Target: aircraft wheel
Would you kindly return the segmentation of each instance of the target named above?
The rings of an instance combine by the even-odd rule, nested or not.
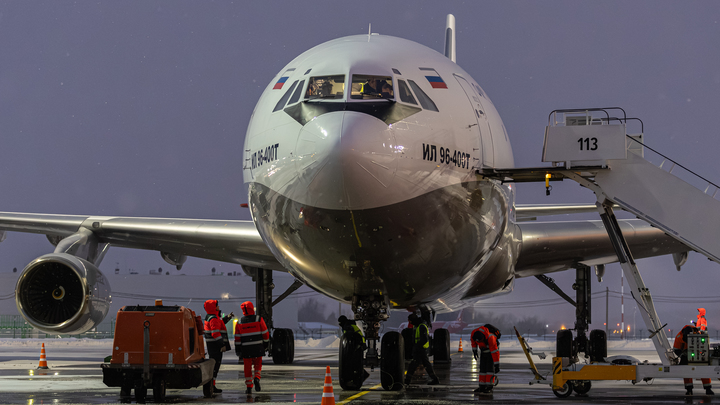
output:
[[[591,381],[576,381],[573,385],[573,390],[579,395],[584,395],[588,393],[591,388]]]
[[[212,380],[207,383],[203,385],[203,394],[204,398],[212,398],[213,396],[213,387]]]
[[[292,329],[276,328],[273,334],[272,355],[273,362],[276,364],[289,364],[293,362],[294,358],[294,335]]]
[[[436,363],[448,363],[451,361],[450,356],[450,334],[448,330],[443,328],[440,328],[435,331],[433,335],[433,353],[434,357],[433,361]]]
[[[388,332],[384,334],[381,343],[381,361],[380,365],[381,373],[381,383],[384,390],[395,391],[403,389],[403,380],[405,373],[405,360],[404,356],[405,350],[403,337],[397,332]]]
[[[414,343],[414,329],[410,328],[405,328],[402,332],[402,337],[404,341],[404,352],[405,360],[408,361],[412,359],[412,351]]]
[[[573,384],[570,382],[566,382],[559,391],[553,388],[553,394],[559,398],[565,398],[571,395],[571,394],[573,390]]]
[[[343,390],[359,390],[363,382],[363,359],[362,340],[358,334],[353,333],[351,334],[345,334],[341,337],[339,349],[339,377],[340,385]]]
[[[154,402],[159,403],[164,402],[166,398],[166,382],[161,376],[155,379],[153,386],[153,396]]]

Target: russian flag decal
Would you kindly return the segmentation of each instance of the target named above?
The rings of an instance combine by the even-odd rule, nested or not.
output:
[[[425,76],[433,88],[442,88],[447,89],[447,85],[446,84],[440,76]]]
[[[273,89],[281,89],[289,77],[287,76],[282,76],[274,86]]]

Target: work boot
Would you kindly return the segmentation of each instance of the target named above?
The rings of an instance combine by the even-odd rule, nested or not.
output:
[[[473,391],[473,392],[478,393],[484,393],[486,392],[486,388],[484,386],[480,386]]]
[[[222,390],[218,388],[215,386],[213,386],[213,393],[218,394],[222,393]]]
[[[252,387],[247,387],[246,391],[246,395],[251,395],[252,393]]]
[[[260,379],[256,377],[255,379],[254,377],[254,382],[255,390],[259,392],[260,390],[261,392]]]
[[[687,396],[692,396],[693,394],[693,389],[691,388],[687,388],[687,390],[685,394]]]
[[[432,378],[430,382],[428,382],[428,385],[439,385],[439,380],[436,376]]]
[[[714,395],[714,393],[710,387],[706,388],[706,395]]]

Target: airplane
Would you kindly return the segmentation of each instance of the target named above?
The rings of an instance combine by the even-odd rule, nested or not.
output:
[[[302,53],[282,68],[267,86],[252,113],[243,145],[244,182],[247,186],[251,221],[12,213],[0,212],[0,242],[9,231],[45,234],[55,250],[28,263],[16,284],[16,305],[30,325],[51,335],[81,333],[100,323],[110,309],[111,287],[98,268],[110,246],[159,251],[164,260],[180,269],[188,256],[239,264],[257,283],[257,309],[273,331],[272,356],[276,363],[292,363],[294,350],[292,331],[272,325],[272,306],[303,284],[331,298],[351,305],[356,320],[362,321],[368,351],[355,351],[349,338],[342,338],[340,352],[340,379],[343,389],[358,389],[362,383],[355,378],[363,367],[380,367],[384,390],[400,390],[404,372],[404,342],[399,332],[378,333],[390,310],[419,309],[425,318],[471,306],[482,299],[511,292],[516,279],[587,266],[598,266],[619,261],[600,221],[535,222],[523,220],[545,215],[596,211],[595,205],[515,206],[515,185],[478,174],[482,168],[514,168],[510,138],[496,109],[478,82],[456,64],[454,16],[448,15],[444,54],[407,39],[370,33],[331,40]],[[619,220],[635,258],[687,253],[688,247],[641,220]],[[433,331],[434,360],[449,359],[449,330],[440,328]],[[297,279],[291,288],[273,301],[272,271],[288,272]]]

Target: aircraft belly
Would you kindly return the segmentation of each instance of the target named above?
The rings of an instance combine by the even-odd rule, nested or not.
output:
[[[507,197],[502,187],[494,183],[473,181],[447,186],[401,202],[376,208],[357,210],[340,210],[321,208],[295,201],[259,183],[249,184],[250,204],[259,232],[276,257],[291,273],[316,290],[333,298],[348,302],[355,295],[382,294],[392,306],[400,308],[421,303],[428,304],[445,299],[459,300],[471,288],[494,291],[502,288],[509,276],[489,277],[483,273],[483,265],[498,262],[490,259],[495,248],[504,246],[500,241],[507,228]]]

